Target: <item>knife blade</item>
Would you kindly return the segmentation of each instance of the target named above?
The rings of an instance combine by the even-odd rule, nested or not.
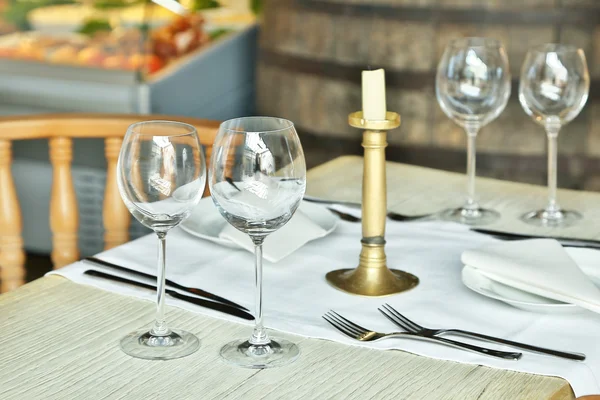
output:
[[[539,239],[555,239],[562,245],[568,247],[578,247],[585,248],[600,249],[600,242],[592,240],[557,237],[541,236],[520,234],[496,231],[488,230],[486,229],[472,228],[471,231],[493,236],[500,239],[507,240]]]
[[[198,288],[187,287],[165,278],[165,283],[173,288],[193,294],[240,309],[249,312],[248,309],[234,302],[214,294]],[[156,276],[139,271],[120,266],[95,257],[86,257],[82,260],[86,261],[104,266],[109,268],[154,280],[157,280]]]
[[[165,292],[171,297],[197,305],[203,307],[211,309],[241,318],[247,320],[254,320],[253,316],[247,312],[235,307],[225,304],[182,294],[174,290],[166,289]],[[154,291],[156,291],[157,287],[150,284],[132,280],[95,270],[86,270],[83,274],[107,280],[114,281]]]

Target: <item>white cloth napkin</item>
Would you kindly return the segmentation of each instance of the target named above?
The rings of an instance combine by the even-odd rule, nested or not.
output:
[[[287,224],[272,234],[271,240],[266,240],[263,246],[263,258],[271,262],[277,262],[282,259],[291,254],[310,241],[325,236],[328,231],[313,221],[299,208]],[[248,235],[238,230],[228,223],[219,234],[219,237],[230,241],[249,251],[254,252],[254,245]]]
[[[321,206],[306,202],[301,202],[300,206],[291,219],[282,227],[269,235],[263,246],[263,256],[265,260],[275,263],[283,259],[310,241],[323,237],[330,233],[335,227],[339,218]],[[240,247],[254,253],[254,245],[248,235],[239,231],[227,222],[220,213],[210,197],[201,200],[188,219],[183,222],[184,229],[205,239],[224,245],[231,245],[231,247]]]
[[[503,242],[465,251],[462,255],[462,260],[466,265],[477,269],[484,275],[493,280],[512,287],[541,296],[563,302],[577,305],[595,312],[600,313],[600,291],[556,240],[552,239],[533,239],[520,241]]]
[[[349,295],[331,287],[325,280],[325,273],[335,269],[356,267],[360,250],[361,224],[341,221],[333,233],[319,240],[313,240],[277,264],[264,262],[264,311],[266,327],[276,330],[376,349],[399,349],[432,358],[565,378],[572,386],[577,396],[600,393],[600,345],[600,316],[585,310],[571,315],[542,315],[517,309],[501,302],[481,296],[465,287],[461,281],[461,255],[465,250],[496,242],[493,238],[472,232],[465,226],[437,221],[404,223],[388,221],[386,231],[388,265],[414,274],[421,280],[417,287],[405,293],[384,298],[368,298]],[[546,347],[585,353],[588,358],[582,363],[525,352],[518,362],[497,359],[423,341],[392,339],[375,342],[359,342],[345,337],[325,322],[321,316],[331,309],[367,328],[387,332],[399,330],[376,310],[384,303],[388,303],[415,321],[427,326],[465,329]],[[169,234],[167,241],[167,276],[174,281],[207,290],[253,309],[254,281],[253,255],[246,251],[219,246],[176,229]],[[156,236],[150,235],[98,255],[101,259],[156,275]],[[87,276],[82,271],[93,268],[117,275],[115,271],[80,262],[54,272],[74,281],[122,294],[148,300],[148,307],[152,309],[156,294],[150,291]],[[194,312],[246,324],[246,321],[171,298],[167,295],[166,303]],[[600,266],[600,252],[590,251],[588,264]],[[488,343],[476,342],[480,345],[513,350]],[[195,332],[201,338],[211,332]]]

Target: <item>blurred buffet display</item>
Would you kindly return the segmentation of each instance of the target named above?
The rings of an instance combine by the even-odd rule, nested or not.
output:
[[[0,0],[0,115],[60,112],[159,113],[217,119],[224,119],[254,112],[255,68],[257,33],[256,15],[260,10],[261,0]]]
[[[251,2],[203,0],[168,0],[156,1],[161,5],[145,0],[0,0],[0,60],[5,59],[102,69],[140,71],[143,77],[148,77],[170,66],[176,66],[182,60],[200,53],[211,44],[232,33],[254,23],[255,18]]]
[[[221,120],[254,113],[256,51],[258,30],[255,17],[260,5],[259,0],[143,0],[0,0],[0,115],[77,112],[122,113],[179,115]],[[48,219],[48,194],[51,190],[52,170],[48,160],[48,140],[14,141],[12,149],[14,159],[12,172],[22,209],[32,210],[23,217],[23,234],[27,251],[46,253],[51,249],[51,235],[47,224],[40,228],[39,221]],[[97,244],[102,242],[102,202],[106,169],[103,139],[74,140],[73,164],[72,171],[78,206],[82,212],[79,224],[79,247],[83,254],[94,254],[101,250]],[[132,238],[144,233],[140,224],[132,223]]]

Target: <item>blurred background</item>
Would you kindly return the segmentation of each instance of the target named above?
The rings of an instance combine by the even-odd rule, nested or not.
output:
[[[144,0],[0,0],[0,115],[73,112],[156,113],[198,117],[220,120],[254,114],[284,117],[296,122],[310,167],[344,154],[362,154],[361,132],[348,126],[347,113],[361,109],[360,71],[369,68],[386,68],[388,109],[401,113],[402,126],[389,134],[388,160],[464,172],[466,139],[464,132],[441,112],[435,97],[435,68],[449,39],[464,36],[488,36],[498,38],[507,49],[513,80],[511,100],[499,118],[481,130],[478,140],[477,175],[540,184],[546,183],[546,136],[523,111],[517,99],[519,72],[527,50],[538,43],[559,42],[572,44],[584,49],[592,79],[590,97],[582,113],[561,131],[559,142],[559,187],[600,191],[600,0],[180,0],[159,0],[155,3]],[[13,174],[24,215],[24,239],[29,254],[47,254],[50,250],[50,233],[47,222],[51,176],[47,141],[30,141],[14,144]],[[101,203],[105,177],[104,142],[87,140],[75,143],[74,180],[81,214],[80,245],[82,256],[102,250]],[[131,225],[134,238],[145,232],[138,224]],[[176,15],[181,6],[192,12],[187,16]]]

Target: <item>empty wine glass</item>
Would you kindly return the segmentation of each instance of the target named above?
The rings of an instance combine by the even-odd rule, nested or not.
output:
[[[187,356],[199,348],[199,338],[188,332],[169,328],[165,320],[164,310],[166,257],[165,252],[167,232],[187,218],[202,196],[206,180],[206,169],[203,152],[197,132],[193,126],[177,122],[163,121],[148,121],[134,124],[130,126],[124,139],[118,160],[117,175],[118,186],[122,199],[133,216],[145,226],[153,230],[159,238],[157,286],[157,305],[156,318],[152,328],[133,332],[121,340],[121,347],[124,352],[134,357],[148,359],[171,359]]]
[[[296,211],[304,195],[306,184],[306,169],[303,151],[293,123],[283,119],[268,117],[248,117],[235,119],[222,123],[214,144],[210,167],[209,184],[213,200],[221,214],[232,226],[249,235],[255,246],[255,293],[256,299],[255,325],[251,338],[234,341],[224,346],[220,353],[225,360],[236,365],[251,368],[264,368],[280,366],[296,359],[299,354],[298,346],[286,340],[269,336],[263,324],[262,244],[267,236],[287,223]]]
[[[589,90],[590,80],[584,52],[574,46],[557,44],[546,44],[530,49],[522,66],[519,90],[519,100],[526,113],[545,129],[548,139],[548,204],[545,209],[529,212],[522,216],[523,221],[531,224],[541,226],[565,226],[571,224],[581,218],[581,214],[575,211],[562,210],[557,201],[557,140],[560,129],[578,115],[587,101]]]
[[[479,130],[497,117],[505,109],[511,90],[511,80],[507,56],[503,47],[499,41],[489,38],[462,38],[453,40],[447,46],[437,69],[436,80],[436,95],[441,108],[448,117],[465,129],[468,141],[467,156],[467,199],[462,207],[444,211],[438,216],[442,219],[460,222],[472,225],[481,225],[493,222],[500,216],[496,211],[480,208],[475,195],[476,139]]]

